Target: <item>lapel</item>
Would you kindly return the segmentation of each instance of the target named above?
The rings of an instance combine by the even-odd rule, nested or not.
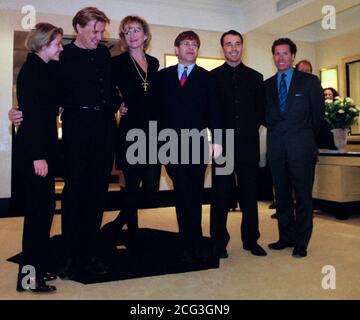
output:
[[[270,79],[270,83],[269,81],[270,87],[271,99],[273,100],[276,111],[280,114],[279,100],[278,95],[277,75],[278,74],[276,74],[271,78]]]

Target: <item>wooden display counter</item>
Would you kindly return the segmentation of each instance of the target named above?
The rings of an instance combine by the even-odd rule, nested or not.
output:
[[[324,150],[320,150],[315,172],[315,177],[313,189],[313,196],[316,207],[322,207],[327,204],[327,211],[332,209],[338,218],[346,218],[350,213],[356,213],[351,210],[358,210],[360,207],[360,152],[347,152],[344,154],[337,153],[336,151]]]

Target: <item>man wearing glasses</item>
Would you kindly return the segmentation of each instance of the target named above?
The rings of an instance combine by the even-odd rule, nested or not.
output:
[[[213,143],[210,149],[204,151],[203,145],[199,148],[194,148],[194,138],[190,141],[186,148],[180,146],[181,131],[196,130],[203,132],[207,127],[211,131],[221,127],[219,112],[215,94],[215,84],[209,72],[196,65],[196,61],[200,44],[199,36],[194,31],[186,31],[179,34],[175,40],[175,53],[178,58],[178,64],[164,69],[159,72],[158,87],[162,89],[158,94],[158,100],[160,109],[159,118],[159,128],[164,129],[169,129],[177,134],[179,144],[171,146],[170,153],[177,155],[165,163],[167,172],[173,183],[175,195],[176,211],[180,237],[182,241],[184,250],[184,259],[189,262],[203,259],[207,257],[209,253],[205,252],[201,244],[202,238],[201,218],[202,208],[202,198],[205,170],[210,154],[215,158],[221,154],[221,146]],[[184,161],[185,155],[189,155],[189,161]],[[204,145],[207,144],[207,138],[205,138]],[[196,162],[195,158],[202,159]]]

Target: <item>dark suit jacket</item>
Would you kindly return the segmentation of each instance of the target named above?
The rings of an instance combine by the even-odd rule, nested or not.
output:
[[[317,153],[316,139],[315,138],[324,120],[324,109],[325,111],[323,92],[319,79],[316,76],[294,70],[293,75],[289,89],[285,110],[282,114],[279,105],[277,79],[277,74],[265,81],[267,103],[266,107],[267,137],[267,156],[269,160],[274,160],[286,157],[290,160],[308,160],[313,158]]]
[[[176,130],[196,128],[200,130],[207,128],[211,130],[217,128],[221,128],[220,112],[218,107],[217,98],[215,92],[215,83],[209,72],[202,68],[195,65],[187,79],[184,87],[180,86],[176,65],[164,69],[159,72],[158,80],[159,80],[157,88],[159,89],[158,95],[160,110],[159,116],[161,128],[171,128]]]
[[[211,131],[222,126],[221,122],[220,113],[215,92],[215,82],[209,72],[202,68],[195,65],[187,79],[184,87],[181,87],[178,77],[177,66],[173,66],[163,69],[158,73],[157,100],[159,104],[159,128],[170,128],[179,133],[181,129],[197,129],[200,131],[208,127]]]
[[[256,71],[246,66],[242,63],[235,68],[224,62],[223,65],[211,71],[215,78],[223,121],[223,129],[234,129],[235,137],[235,158],[236,162],[242,162],[253,163],[259,161],[259,126],[264,123],[265,117],[265,89],[263,75]]]

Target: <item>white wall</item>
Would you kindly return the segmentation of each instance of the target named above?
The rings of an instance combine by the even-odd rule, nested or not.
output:
[[[338,66],[338,71],[339,85],[340,95],[345,95],[344,88],[344,71],[342,63],[342,59],[350,56],[360,55],[360,29],[358,29],[343,35],[330,39],[322,41],[317,42],[315,46],[316,50],[316,58],[318,63],[318,67],[322,68]]]
[[[244,40],[245,53],[244,56],[244,62],[249,66],[255,69],[260,72],[264,75],[264,79],[268,78],[275,74],[276,70],[273,63],[271,49],[273,41],[277,39],[278,37],[274,35],[264,33],[254,32],[250,32],[245,35]],[[317,66],[315,47],[314,43],[298,41],[293,41],[297,44],[298,51],[295,62],[304,59],[308,59],[312,64],[315,71]]]

